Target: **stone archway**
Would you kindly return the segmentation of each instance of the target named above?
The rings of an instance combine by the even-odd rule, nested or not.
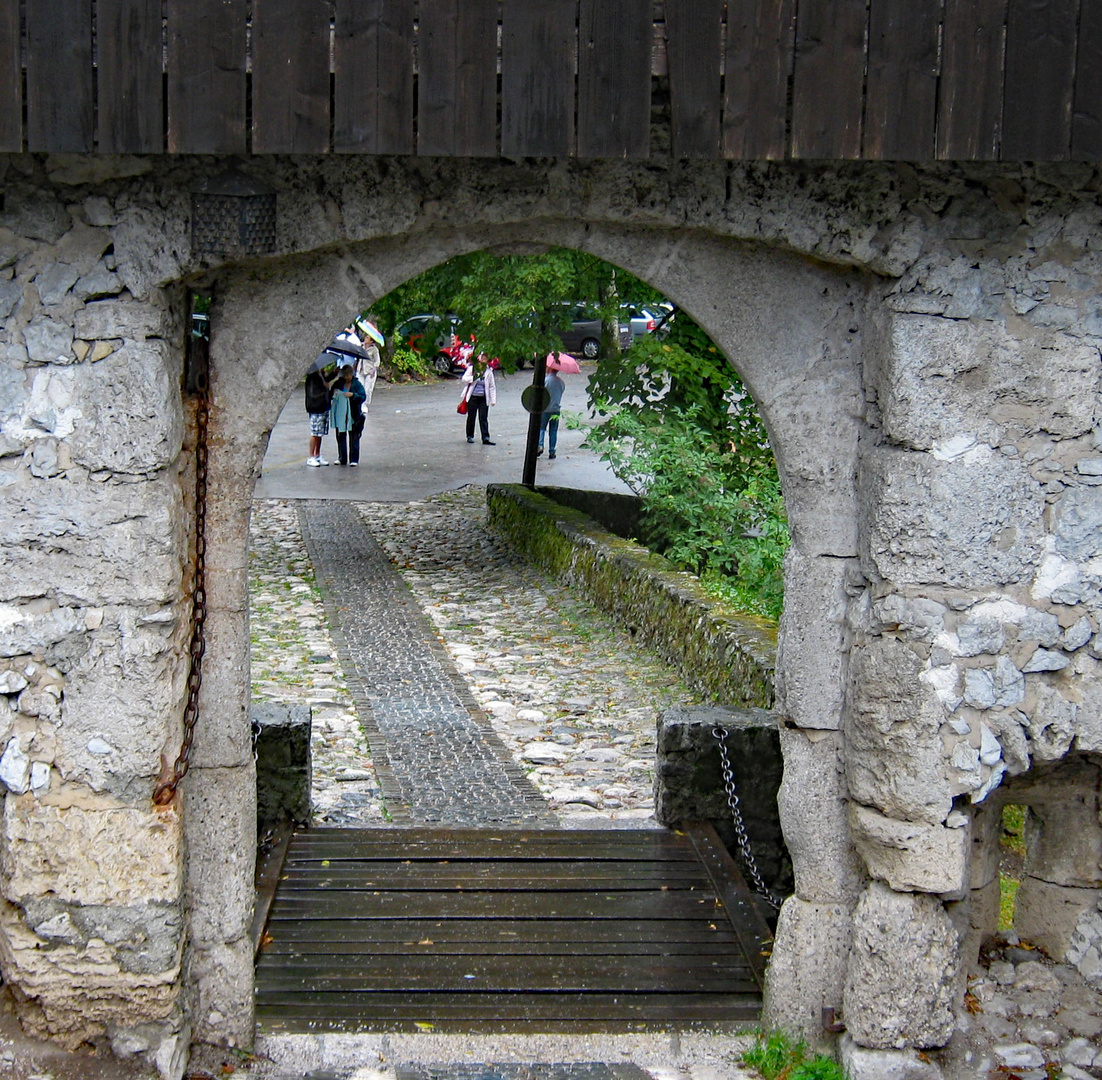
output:
[[[252,488],[271,425],[301,377],[302,357],[314,355],[336,326],[409,277],[456,254],[487,246],[523,243],[577,247],[626,268],[681,304],[735,363],[769,427],[782,478],[792,534],[789,593],[778,668],[779,708],[795,727],[822,732],[835,755],[844,694],[844,581],[857,555],[856,461],[862,429],[861,351],[868,282],[860,273],[822,266],[804,258],[702,234],[548,222],[477,231],[430,232],[314,253],[270,265],[224,273],[215,283],[210,479],[217,496],[210,504],[208,650],[216,660],[208,669],[203,691],[212,703],[196,741],[192,778],[186,829],[191,860],[203,867],[193,887],[194,905],[220,913],[216,925],[203,916],[192,928],[193,969],[201,998],[220,1016],[238,1019],[232,1038],[248,1039],[252,967],[245,905],[230,909],[224,897],[242,895],[245,880],[226,888],[205,868],[218,865],[239,879],[249,871],[239,858],[251,843],[251,821],[229,813],[230,806],[249,806],[249,765],[245,555]],[[191,802],[208,777],[220,792],[214,816],[193,812]],[[838,771],[820,747],[825,784]],[[237,976],[231,977],[225,957],[239,955]],[[222,961],[209,969],[201,960],[208,955]]]
[[[1095,248],[1102,221],[1097,179],[1087,166],[490,162],[386,158],[265,158],[266,178],[280,191],[279,254],[244,266],[205,262],[188,244],[189,193],[210,171],[204,158],[70,159],[7,155],[0,234],[0,544],[9,573],[0,580],[4,827],[0,840],[0,962],[34,1029],[70,1044],[106,1035],[122,1047],[180,1047],[188,1022],[202,1039],[241,1042],[251,1037],[251,961],[244,931],[252,902],[252,780],[245,711],[245,519],[265,432],[299,376],[290,356],[308,356],[352,310],[453,253],[494,244],[552,243],[578,247],[626,267],[685,305],[736,364],[761,407],[775,442],[794,532],[777,678],[787,770],[781,809],[797,885],[782,914],[771,971],[770,1018],[815,1036],[822,1005],[851,1011],[853,1045],[904,1055],[948,1040],[961,990],[962,940],[984,929],[983,868],[971,854],[983,802],[1002,782],[1038,767],[1038,783],[1067,784],[1062,758],[1102,755],[1102,406],[1102,266]],[[206,716],[181,801],[161,814],[149,809],[160,754],[177,752],[184,677],[188,495],[179,390],[185,282],[214,281],[219,289],[209,566],[213,597]],[[1076,930],[1097,954],[1102,944],[1091,885]],[[1054,878],[1058,852],[1037,869]]]

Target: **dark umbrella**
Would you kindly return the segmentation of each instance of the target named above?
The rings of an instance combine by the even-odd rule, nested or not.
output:
[[[370,354],[360,347],[344,342],[333,342],[314,359],[306,374],[317,372],[335,364],[342,366],[348,362],[348,357],[355,357],[370,358]]]
[[[326,347],[326,351],[342,353],[359,358],[370,358],[370,354],[360,345],[348,340],[337,337]]]

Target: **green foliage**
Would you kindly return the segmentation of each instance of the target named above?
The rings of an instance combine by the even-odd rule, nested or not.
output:
[[[783,600],[782,564],[789,537],[775,461],[759,414],[731,365],[701,328],[680,310],[661,330],[639,340],[625,357],[615,348],[607,349],[588,385],[589,396],[603,420],[586,441],[643,500],[644,541],[682,567],[698,574],[708,590],[746,611],[778,618]],[[390,363],[400,372],[427,374],[423,359],[392,337],[397,326],[415,313],[454,314],[461,320],[461,333],[477,335],[479,349],[500,358],[506,370],[561,345],[557,332],[568,326],[576,302],[598,311],[610,331],[619,325],[621,303],[650,304],[662,299],[656,291],[629,274],[587,254],[564,248],[529,256],[495,256],[483,251],[457,257],[406,283],[375,304],[369,314],[395,348]],[[580,420],[564,413],[566,427],[581,426]]]
[[[743,1063],[754,1069],[766,1080],[846,1080],[846,1073],[837,1062],[823,1055],[810,1056],[804,1041],[794,1040],[782,1030],[756,1034],[755,1042],[742,1056]]]
[[[1026,806],[1012,804],[1004,806],[1002,812],[1000,844],[1003,851],[1017,857],[1010,862],[1017,863],[1025,857],[1025,828]],[[1000,902],[998,924],[998,930],[1003,931],[1012,929],[1020,879],[1004,870],[1000,871]]]
[[[611,466],[615,474],[643,499],[643,540],[682,567],[698,574],[709,591],[743,610],[778,618],[783,604],[783,558],[790,539],[776,464],[760,414],[730,364],[708,337],[687,315],[678,311],[664,336],[651,335],[639,341],[627,356],[602,359],[589,383],[590,396],[603,420],[587,440]]]
[[[397,348],[390,355],[388,363],[393,372],[407,376],[422,377],[430,373],[430,369],[424,357],[418,352],[404,348]]]
[[[618,323],[620,299],[642,302],[658,300],[657,292],[623,271],[591,255],[568,249],[555,248],[537,255],[497,256],[481,251],[457,257],[403,284],[373,305],[370,316],[389,341],[397,328],[408,317],[421,313],[458,315],[463,334],[476,334],[480,350],[500,358],[507,369],[512,370],[518,360],[530,360],[534,355],[549,352],[562,346],[557,332],[569,326],[573,303],[588,303],[610,322]]]

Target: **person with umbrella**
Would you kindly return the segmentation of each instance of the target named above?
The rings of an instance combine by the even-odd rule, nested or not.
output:
[[[329,462],[321,456],[322,439],[328,433],[331,401],[331,388],[339,376],[334,372],[331,377],[327,377],[327,372],[332,369],[339,355],[331,352],[327,349],[317,357],[307,374],[305,384],[305,408],[309,417],[310,427],[307,467],[327,466]]]
[[[544,385],[549,394],[549,403],[541,415],[537,457],[544,453],[545,434],[547,438],[549,459],[555,459],[562,397],[565,389],[565,384],[560,376],[560,372],[580,373],[580,367],[572,357],[559,353],[549,353],[546,360],[546,372]]]
[[[364,417],[361,410],[366,397],[364,386],[355,376],[353,365],[349,362],[340,367],[339,381],[332,392],[331,423],[336,435],[340,465],[354,467],[358,465],[361,435],[364,427]]]

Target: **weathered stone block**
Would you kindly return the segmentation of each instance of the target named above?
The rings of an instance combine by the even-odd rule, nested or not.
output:
[[[893,315],[890,338],[878,384],[878,398],[883,414],[884,431],[892,441],[924,450],[935,449],[963,436],[992,445],[1041,430],[1072,438],[1090,430],[1094,421],[1090,404],[1098,389],[1100,373],[1096,350],[1074,340],[1040,340],[1015,336],[1001,321],[974,321],[901,314]]]
[[[762,1024],[767,1028],[779,1028],[801,1036],[814,1046],[827,1046],[829,1037],[822,1030],[822,1007],[832,1007],[839,1010],[842,1002],[847,959],[853,928],[851,906],[844,904],[815,903],[789,897],[783,905],[779,916],[772,958],[767,971]]]
[[[713,732],[719,726],[727,731],[726,743],[739,798],[744,823],[761,876],[775,893],[787,894],[791,884],[791,864],[783,840],[777,802],[783,767],[776,714],[763,710],[716,707],[679,707],[666,710],[658,718],[655,788],[655,818],[663,824],[673,826],[683,821],[706,820],[713,823],[738,862],[743,859],[734,842],[731,811],[724,786],[719,743]]]
[[[192,761],[201,768],[232,768],[250,763],[253,757],[252,733],[249,721],[250,691],[247,662],[249,654],[249,632],[245,614],[248,604],[244,567],[241,573],[228,574],[208,567],[208,594],[212,599],[208,606],[206,626],[208,649],[204,667],[204,700],[210,704],[202,712],[196,727]]]
[[[256,774],[251,761],[248,766],[229,769],[192,769],[182,787],[187,841],[187,892],[192,934],[195,939],[212,945],[221,942],[232,943],[249,936],[255,897],[253,888],[256,852]]]
[[[166,336],[166,312],[150,304],[121,300],[102,300],[88,303],[76,313],[73,323],[76,336],[87,340],[120,338],[143,341],[149,338]]]
[[[1017,893],[1014,911],[1014,927],[1021,937],[1041,947],[1050,956],[1058,961],[1065,960],[1078,922],[1083,914],[1096,908],[1102,892],[1099,888],[1062,886],[1026,874],[1022,880]]]
[[[7,982],[16,990],[17,1011],[23,1027],[32,1034],[58,1042],[71,1049],[100,1038],[110,1029],[166,1020],[178,1016],[179,974],[178,965],[149,975],[121,970],[113,948],[91,939],[86,947],[56,942],[44,949],[42,939],[27,928],[18,908],[0,900],[0,958]]]
[[[49,895],[60,901],[83,905],[126,905],[178,901],[182,891],[181,824],[176,810],[128,807],[80,789],[59,788],[41,795],[6,796],[3,814],[3,832],[0,843],[0,881],[6,899],[23,905],[31,899]]]
[[[843,901],[853,904],[867,883],[867,877],[850,839],[841,753],[842,741],[839,733],[805,732],[785,725],[780,728],[780,739],[784,760],[784,772],[778,798],[781,822],[794,869],[796,894],[803,900],[828,903]]]
[[[997,805],[991,806],[986,804],[972,809],[971,832],[972,848],[970,862],[970,876],[969,887],[973,890],[980,889],[998,878],[1001,855],[1000,839],[1002,830],[1002,807]]]
[[[785,557],[785,580],[798,585],[789,588],[778,630],[777,655],[777,710],[800,728],[837,730],[841,725],[845,685],[844,654],[846,604],[845,579],[847,566],[856,562],[824,557],[808,557],[791,546]]]
[[[853,841],[871,876],[887,883],[896,891],[914,891],[939,894],[959,899],[967,891],[971,837],[969,827],[953,829],[924,823],[897,821],[867,807],[851,804],[849,809]]]
[[[941,824],[950,810],[952,798],[944,766],[940,729],[946,714],[935,689],[922,679],[923,662],[911,649],[892,637],[867,638],[854,644],[850,662],[853,707],[851,720],[845,727],[846,780],[851,797],[858,802],[875,807],[892,818]]]
[[[308,823],[310,818],[311,756],[310,752],[311,714],[309,705],[288,705],[272,702],[252,704],[250,718],[255,736],[257,791],[258,828],[288,819],[297,823]]]
[[[168,619],[179,617],[179,612],[168,608],[162,621],[141,627],[124,618],[125,637],[115,638],[104,632],[85,642],[87,652],[73,664],[70,681],[62,702],[62,722],[58,732],[55,765],[66,779],[76,779],[99,791],[111,792],[125,798],[148,798],[164,752],[175,753],[180,735],[180,710],[187,673],[187,659],[181,643],[174,639],[179,626]]]
[[[867,453],[862,472],[862,504],[867,519],[865,559],[868,576],[901,585],[935,585],[979,589],[1031,581],[1040,554],[1045,503],[1043,487],[1031,477],[1021,460],[1000,455],[989,447],[979,444],[951,459],[881,447]]]
[[[1054,797],[1038,800],[1031,805],[1026,820],[1026,846],[1025,873],[1051,884],[1082,888],[1102,887],[1102,825],[1099,821],[1098,768],[1085,762],[1078,776],[1064,772],[1054,784]]]
[[[997,932],[1001,901],[1000,882],[996,879],[979,888],[971,890],[968,897],[959,905],[967,909],[967,925],[957,925],[961,943],[960,949],[962,974],[970,974],[978,971],[980,946]],[[958,905],[948,905],[952,908]]]
[[[81,366],[77,391],[83,415],[69,439],[73,462],[92,471],[104,470],[127,474],[143,474],[167,468],[177,459],[182,445],[183,425],[178,373],[170,371],[168,346],[161,340],[125,346],[102,361]]]
[[[874,1050],[858,1045],[848,1033],[840,1040],[840,1060],[848,1080],[943,1080],[944,1074],[937,1064],[913,1050]]]
[[[854,931],[845,986],[845,1016],[849,1033],[859,1045],[876,1049],[930,1048],[946,1044],[954,1029],[952,1009],[959,963],[958,936],[940,900],[930,895],[896,892],[879,882],[872,882],[854,910]]]
[[[186,981],[193,995],[192,1022],[196,1040],[218,1045],[251,1047],[254,1034],[253,943],[246,937],[224,944],[202,942],[188,951]]]
[[[28,356],[32,362],[66,364],[73,362],[72,346],[75,333],[71,325],[57,320],[41,317],[32,322],[24,329],[23,334]]]
[[[1102,554],[1102,488],[1090,486],[1086,487],[1068,487],[1054,505],[1052,513],[1056,550],[1062,555],[1078,562],[1083,562]]]
[[[165,476],[152,482],[121,485],[23,481],[0,488],[0,520],[5,521],[5,573],[0,579],[0,601],[39,596],[54,596],[94,607],[116,604],[155,605],[177,602],[181,591],[183,536],[180,492],[175,479]]]

